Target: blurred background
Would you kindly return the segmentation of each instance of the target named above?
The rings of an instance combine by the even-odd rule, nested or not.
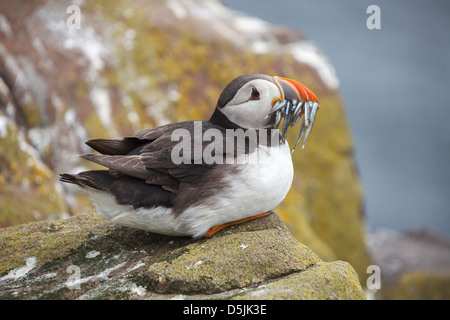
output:
[[[340,87],[356,146],[355,155],[363,184],[365,200],[365,210],[368,227],[372,231],[382,228],[391,228],[404,231],[413,228],[427,227],[450,237],[450,103],[449,99],[450,81],[450,2],[443,0],[422,1],[418,0],[372,1],[351,0],[341,1],[326,0],[310,1],[282,0],[277,1],[237,0],[224,0],[227,6],[272,23],[284,25],[301,31],[321,48],[334,66],[340,83]],[[379,5],[381,12],[381,29],[369,30],[365,24],[370,15],[365,12],[371,4]]]
[[[365,287],[369,265],[377,264],[382,271],[383,293],[376,298],[450,299],[450,133],[450,110],[447,100],[450,84],[450,3],[445,0],[344,1],[320,0],[297,1],[217,0],[89,1],[43,0],[39,1],[0,1],[0,228],[28,228],[27,222],[66,219],[78,214],[93,215],[95,211],[87,197],[74,186],[62,184],[58,179],[60,173],[74,173],[99,167],[79,158],[78,154],[92,152],[83,142],[92,138],[118,138],[171,122],[209,118],[224,87],[234,78],[245,73],[257,72],[288,77],[303,83],[319,97],[321,107],[306,148],[293,154],[295,176],[290,192],[276,210],[296,238],[315,252],[324,261],[344,260],[351,263]],[[369,30],[366,23],[371,14],[366,11],[371,4],[380,7],[380,29]],[[288,142],[296,141],[296,128],[288,131]]]

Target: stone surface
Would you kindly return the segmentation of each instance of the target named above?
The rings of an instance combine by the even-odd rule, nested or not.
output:
[[[342,282],[342,279],[353,279],[357,276],[355,271],[348,263],[341,261],[337,261],[333,263],[328,263],[318,262],[312,267],[300,273],[294,273],[276,281],[258,286],[253,290],[234,296],[233,299],[242,299],[246,300],[261,299],[303,299],[327,299],[331,300],[354,299],[365,299],[365,295],[360,289],[360,284],[355,281]]]
[[[343,261],[324,262],[311,250],[297,241],[275,213],[266,217],[224,229],[211,238],[198,240],[162,236],[128,228],[114,226],[102,219],[92,215],[79,215],[66,220],[54,222],[36,222],[0,229],[0,299],[223,299],[227,298],[240,299],[365,299],[358,277],[351,265]]]
[[[84,1],[80,3],[81,22],[80,29],[69,29],[66,1],[5,1],[0,3],[0,154],[0,226],[4,227],[31,221],[48,220],[86,212],[92,208],[87,198],[72,186],[62,186],[56,178],[60,172],[76,172],[95,167],[75,155],[91,151],[83,142],[91,138],[119,137],[174,121],[206,119],[211,115],[221,91],[230,80],[244,73],[257,72],[288,77],[305,84],[319,97],[321,107],[306,148],[293,153],[295,172],[294,183],[287,197],[276,209],[294,235],[323,259],[329,261],[339,259],[351,262],[362,279],[370,262],[364,243],[364,218],[362,214],[362,191],[353,157],[353,143],[339,91],[339,84],[333,68],[320,50],[299,32],[231,11],[215,0],[189,1],[180,0],[143,2],[130,0],[112,1]],[[287,139],[293,144],[297,130],[291,130]]]

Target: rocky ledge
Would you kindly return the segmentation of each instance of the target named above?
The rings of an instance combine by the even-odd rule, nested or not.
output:
[[[315,253],[295,239],[278,216],[274,213],[266,217],[224,229],[211,238],[197,240],[162,236],[128,228],[115,226],[95,215],[86,214],[55,222],[36,222],[0,229],[0,299],[365,299],[365,295],[360,285],[358,276],[350,264],[342,261],[323,262]]]

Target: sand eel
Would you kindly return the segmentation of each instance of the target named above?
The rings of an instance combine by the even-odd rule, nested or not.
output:
[[[304,138],[303,147],[311,130],[319,105],[317,97],[305,86],[291,79],[259,74],[246,74],[235,79],[228,84],[221,94],[214,112],[208,121],[189,121],[174,123],[143,131],[135,135],[121,139],[93,139],[85,143],[101,154],[85,154],[80,157],[109,168],[105,170],[94,170],[81,172],[77,174],[61,174],[61,181],[76,184],[86,191],[96,208],[98,214],[116,224],[170,236],[210,237],[216,232],[229,225],[240,223],[266,215],[284,199],[290,188],[293,178],[293,167],[290,149],[286,140],[286,134],[289,127],[301,121],[301,128],[295,146]],[[283,120],[281,131],[277,130]]]

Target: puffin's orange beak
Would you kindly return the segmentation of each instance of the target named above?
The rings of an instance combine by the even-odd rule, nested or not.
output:
[[[298,97],[299,101],[311,101],[319,103],[318,99],[312,91],[302,84],[294,80],[280,77],[279,79],[288,85],[295,92]]]
[[[310,133],[319,107],[319,101],[315,94],[304,85],[296,81],[291,79],[274,76],[273,80],[280,92],[281,97],[273,100],[272,105],[273,106],[268,116],[275,113],[275,128],[279,127],[282,117],[284,119],[280,141],[284,144],[288,128],[294,126],[302,117],[304,118],[296,143],[292,151],[294,151],[304,135],[303,149]]]

